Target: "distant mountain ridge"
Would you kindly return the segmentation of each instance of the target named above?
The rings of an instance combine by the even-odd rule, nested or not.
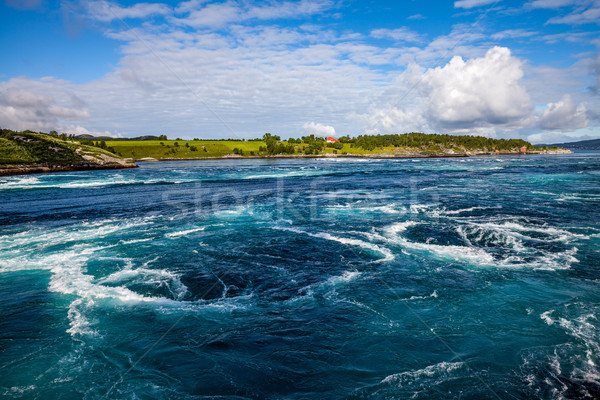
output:
[[[82,134],[80,135],[76,135],[73,137],[75,140],[94,141],[139,141],[156,140],[160,140],[159,136],[148,135],[131,138],[116,138],[108,136],[95,136],[87,134]]]
[[[555,146],[572,150],[600,150],[600,139],[590,139],[592,140],[587,140],[572,142],[561,143],[549,145],[536,145],[536,147],[548,146]]]

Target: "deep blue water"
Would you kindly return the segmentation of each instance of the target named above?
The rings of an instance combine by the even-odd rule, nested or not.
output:
[[[212,398],[316,399],[459,398],[463,399],[600,398],[600,153],[578,153],[570,155],[401,160],[235,160],[146,163],[133,170],[81,172],[0,178],[0,397],[10,399],[189,399]]]

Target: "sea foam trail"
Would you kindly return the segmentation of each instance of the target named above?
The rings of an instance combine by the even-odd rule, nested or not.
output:
[[[413,371],[408,371],[390,375],[383,379],[380,383],[395,384],[402,386],[428,377],[443,376],[448,375],[464,366],[464,362],[442,362],[437,364],[431,365],[421,369]]]
[[[363,248],[379,254],[383,257],[375,262],[386,262],[394,260],[394,254],[388,249],[369,242],[367,242],[358,239],[335,236],[328,233],[318,232],[320,233],[312,233],[291,227],[283,227],[275,226],[274,229],[292,232],[294,233],[307,235],[313,237],[333,241],[344,244]]]
[[[204,227],[200,227],[198,228],[194,228],[187,230],[172,232],[166,234],[165,236],[171,238],[176,238],[189,235],[189,234],[197,232],[202,231],[206,228]]]
[[[427,222],[405,221],[392,224],[382,229],[380,234],[375,231],[363,234],[372,240],[396,245],[406,250],[414,250],[428,253],[440,258],[481,266],[504,268],[527,268],[552,271],[570,268],[573,263],[580,262],[575,256],[578,251],[577,247],[563,248],[559,251],[527,246],[524,240],[541,241],[527,236],[522,232],[535,232],[546,235],[553,242],[569,243],[573,239],[588,239],[587,236],[575,234],[565,230],[547,226],[525,226],[512,222],[502,224],[486,223],[478,223],[467,221],[455,228],[458,234],[467,245],[443,245],[426,242],[411,241],[402,235],[410,228]]]

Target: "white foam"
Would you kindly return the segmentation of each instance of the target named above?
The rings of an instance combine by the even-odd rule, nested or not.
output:
[[[395,223],[385,228],[385,232],[392,235],[396,235],[405,231],[409,228],[418,225],[419,223],[415,221],[407,221],[403,222]]]
[[[494,257],[482,249],[471,247],[452,245],[447,246],[428,243],[413,242],[406,239],[397,233],[403,232],[409,226],[414,226],[413,220],[399,224],[394,224],[384,229],[386,240],[399,245],[405,248],[428,252],[445,259],[450,259],[458,261],[466,261],[470,263],[482,265],[490,265],[494,264]]]
[[[187,230],[179,231],[168,233],[164,236],[171,238],[176,238],[189,235],[190,234],[196,232],[202,231],[207,227],[200,227],[198,228],[194,228]]]
[[[331,171],[313,170],[290,170],[288,171],[277,172],[271,173],[259,174],[242,177],[242,179],[252,180],[253,179],[260,179],[283,178],[292,177],[313,176],[317,176],[327,174]]]
[[[94,305],[93,299],[89,299],[85,303],[83,298],[78,298],[69,305],[68,316],[70,328],[66,331],[73,336],[77,335],[86,336],[98,336],[98,332],[92,328],[93,323],[86,318],[83,311],[79,309],[82,307],[89,308]]]
[[[437,298],[438,296],[437,290],[434,290],[430,295],[424,296],[412,296],[409,298],[404,300],[412,301],[413,300],[417,300],[431,298]]]
[[[461,362],[442,362],[437,364],[428,366],[422,369],[412,371],[408,371],[390,375],[383,379],[380,383],[385,383],[389,384],[392,383],[401,385],[426,377],[433,377],[433,376],[449,374],[454,371],[463,367],[465,363]]]
[[[3,178],[0,182],[0,190],[5,189],[21,189],[30,187],[39,184],[40,182],[38,178],[31,176],[24,177],[7,177]]]
[[[554,312],[554,310],[550,310],[540,314],[540,318],[545,321],[547,325],[553,325],[555,322],[556,321],[549,316]]]
[[[340,276],[335,276],[328,279],[325,284],[328,285],[337,285],[341,283],[347,283],[354,280],[361,275],[361,273],[357,271],[346,271]]]
[[[142,239],[123,240],[119,243],[124,244],[132,244],[144,242],[151,241],[154,239],[152,238],[144,238]]]

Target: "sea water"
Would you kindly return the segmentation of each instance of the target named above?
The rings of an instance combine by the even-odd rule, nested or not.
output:
[[[544,155],[431,159],[331,159],[225,160],[142,163],[138,169],[0,177],[0,397],[10,399],[188,399],[211,398],[321,399],[454,398],[600,398],[600,153],[577,153],[557,156]]]

